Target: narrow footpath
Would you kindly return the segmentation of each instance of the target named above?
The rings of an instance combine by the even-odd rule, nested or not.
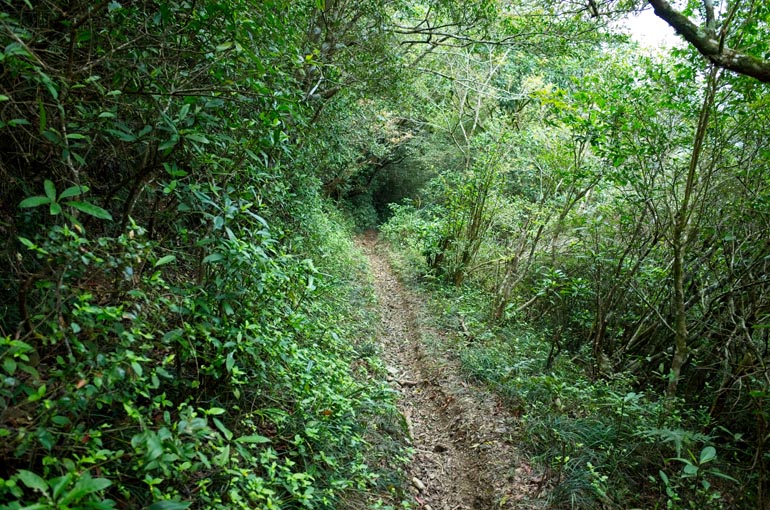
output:
[[[442,332],[426,326],[421,318],[424,311],[421,301],[401,285],[388,264],[384,243],[379,245],[376,234],[370,233],[358,240],[369,260],[375,279],[376,292],[381,311],[380,344],[391,383],[400,393],[399,408],[406,419],[415,453],[410,474],[412,495],[421,510],[447,510],[530,509],[543,508],[541,480],[510,441],[518,422],[497,396],[466,381],[460,373],[458,364],[445,349],[433,347],[441,344]]]

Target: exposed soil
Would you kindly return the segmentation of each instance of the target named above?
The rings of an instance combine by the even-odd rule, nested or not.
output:
[[[375,280],[375,286],[381,312],[380,343],[391,383],[399,391],[399,409],[406,418],[415,454],[411,468],[411,490],[418,507],[427,510],[446,510],[527,509],[542,508],[541,489],[543,480],[522,457],[511,440],[517,421],[498,396],[465,380],[460,373],[458,364],[447,349],[428,347],[446,344],[444,334],[425,325],[422,319],[425,311],[419,299],[401,284],[391,270],[384,245],[378,243],[376,234],[370,233],[358,240],[370,261]]]

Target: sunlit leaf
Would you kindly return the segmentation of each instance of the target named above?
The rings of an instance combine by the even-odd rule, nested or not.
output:
[[[88,191],[89,188],[86,186],[71,186],[66,189],[60,194],[59,199],[69,198],[75,196],[79,195]]]
[[[51,200],[49,201],[55,201],[56,199],[56,191],[55,186],[52,181],[51,181],[47,179],[44,182],[44,188],[46,196]]]
[[[175,261],[177,256],[173,255],[167,255],[162,257],[155,262],[154,267],[157,267],[168,264]]]
[[[105,220],[111,220],[113,219],[110,213],[104,209],[95,205],[86,202],[74,201],[70,201],[65,203],[67,205],[97,218]]]
[[[699,462],[700,464],[704,464],[711,461],[715,459],[717,454],[716,449],[712,446],[705,446],[701,452]]]
[[[48,197],[40,196],[32,196],[34,197],[29,197],[21,201],[18,207],[23,208],[30,208],[48,204],[52,201]]]
[[[49,487],[45,480],[38,475],[30,471],[26,470],[18,470],[18,476],[20,481],[30,488],[36,490],[46,493]]]
[[[259,444],[270,443],[271,441],[270,439],[264,436],[258,435],[248,435],[246,436],[242,436],[236,439],[237,442],[242,443],[255,444]]]
[[[191,502],[165,501],[159,501],[150,505],[146,510],[184,510],[191,506]]]

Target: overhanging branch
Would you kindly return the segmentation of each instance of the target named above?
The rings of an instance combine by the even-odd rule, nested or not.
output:
[[[710,61],[717,66],[744,75],[752,77],[764,83],[770,83],[770,62],[729,48],[714,37],[712,31],[698,26],[686,16],[677,10],[666,0],[648,0],[657,16],[665,21]]]

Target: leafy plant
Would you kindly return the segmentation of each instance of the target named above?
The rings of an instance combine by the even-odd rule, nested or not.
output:
[[[89,471],[78,473],[71,472],[64,475],[47,480],[28,470],[19,470],[16,475],[7,480],[2,480],[0,491],[4,489],[14,496],[22,498],[24,492],[19,483],[32,491],[40,494],[36,503],[28,504],[24,508],[43,510],[81,509],[106,510],[115,508],[115,501],[108,499],[104,499],[98,494],[112,485],[111,481],[105,478],[93,478]],[[21,508],[20,505],[10,505],[3,507],[8,509]],[[35,501],[33,498],[26,501]]]
[[[689,457],[677,457],[667,460],[667,464],[673,461],[682,463],[682,469],[674,476],[669,476],[663,470],[659,471],[659,477],[663,483],[668,500],[668,508],[702,508],[703,504],[710,508],[723,508],[725,504],[721,500],[723,495],[711,484],[714,478],[726,480],[737,483],[736,479],[724,473],[711,464],[717,457],[716,447],[706,445],[697,456],[693,452],[688,450]]]
[[[82,212],[94,217],[105,220],[112,220],[110,213],[104,209],[88,202],[86,202],[72,199],[87,192],[89,188],[86,186],[72,186],[67,188],[57,195],[55,185],[47,178],[44,182],[44,188],[45,194],[26,198],[19,203],[19,208],[33,208],[47,205],[49,208],[49,213],[53,216],[61,214],[74,223],[78,223],[72,213],[63,208],[67,207]]]

